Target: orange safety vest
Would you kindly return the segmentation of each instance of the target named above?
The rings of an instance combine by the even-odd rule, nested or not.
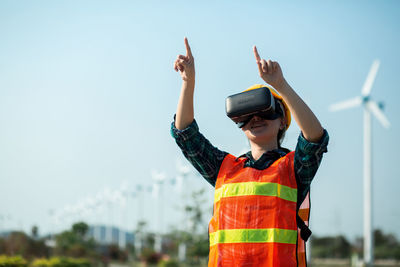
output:
[[[243,266],[272,267],[281,266],[286,267],[297,266],[306,267],[305,242],[301,239],[299,230],[296,223],[297,207],[297,186],[294,169],[294,152],[290,152],[285,156],[275,161],[271,166],[264,170],[259,170],[249,167],[244,168],[245,158],[237,158],[232,155],[228,154],[223,161],[216,181],[213,216],[209,224],[210,253],[208,267]],[[297,214],[308,224],[309,208],[309,200],[308,195]]]

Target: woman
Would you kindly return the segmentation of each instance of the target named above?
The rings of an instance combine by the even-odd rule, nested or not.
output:
[[[197,124],[194,118],[193,101],[195,82],[195,72],[194,59],[187,39],[185,37],[186,55],[179,55],[174,63],[174,71],[179,71],[183,81],[175,119],[171,127],[171,133],[185,156],[210,184],[215,185],[214,214],[209,226],[210,243],[209,266],[306,266],[304,241],[310,236],[303,221],[308,221],[309,209],[309,200],[308,195],[311,182],[320,164],[323,153],[327,151],[329,137],[314,114],[286,81],[277,62],[261,59],[255,46],[253,49],[260,76],[264,81],[275,89],[261,85],[252,86],[250,90],[267,87],[276,100],[276,113],[281,109],[280,116],[273,119],[265,119],[261,114],[255,114],[244,124],[239,125],[250,142],[251,151],[241,156],[236,157],[213,146],[198,130]],[[298,124],[301,131],[295,151],[290,151],[280,146],[284,133],[290,125],[292,116]]]

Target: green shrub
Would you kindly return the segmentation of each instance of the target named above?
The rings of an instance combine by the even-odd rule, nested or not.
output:
[[[51,266],[50,260],[43,258],[38,258],[40,259],[36,259],[32,262],[31,266],[34,267],[44,267]]]
[[[161,260],[158,265],[160,267],[179,267],[179,264],[177,260],[171,259],[167,259],[169,260]]]
[[[10,257],[5,255],[0,255],[0,267],[26,267],[27,265],[27,263],[25,259],[24,259],[20,256],[14,256]]]
[[[31,266],[34,267],[90,267],[91,265],[90,261],[86,259],[62,258],[64,257],[52,257],[54,258],[46,259],[38,259],[34,260]]]

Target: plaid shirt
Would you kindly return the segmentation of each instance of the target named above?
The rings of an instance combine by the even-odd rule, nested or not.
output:
[[[221,165],[225,157],[228,153],[220,150],[212,145],[199,131],[199,128],[195,120],[185,129],[179,131],[175,126],[173,121],[171,125],[171,135],[175,138],[176,142],[181,149],[184,155],[189,161],[211,185],[215,187],[217,176]],[[327,152],[327,148],[329,136],[325,129],[323,135],[318,143],[313,143],[306,140],[301,133],[300,133],[295,151],[294,162],[295,175],[298,186],[298,205],[300,205],[306,196],[310,189],[310,185],[316,173],[322,159],[323,153]],[[285,155],[290,151],[284,148],[280,148],[264,153],[258,160],[254,160],[250,151],[240,157],[247,157],[244,167],[250,167],[262,170],[267,168],[276,160]]]

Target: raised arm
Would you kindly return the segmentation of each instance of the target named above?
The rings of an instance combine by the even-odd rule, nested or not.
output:
[[[183,81],[182,85],[176,113],[175,126],[177,129],[182,130],[184,129],[192,123],[194,119],[194,111],[193,102],[195,82],[195,74],[194,59],[187,39],[185,36],[184,41],[186,49],[186,55],[178,55],[174,63],[174,67],[175,71],[179,71]]]
[[[318,142],[323,134],[323,129],[319,121],[313,112],[301,98],[297,94],[287,82],[284,77],[279,63],[274,61],[262,59],[259,55],[256,46],[253,47],[254,53],[258,67],[260,76],[264,81],[274,87],[278,91],[285,101],[289,108],[293,117],[299,126],[303,134],[304,138],[311,142]]]

